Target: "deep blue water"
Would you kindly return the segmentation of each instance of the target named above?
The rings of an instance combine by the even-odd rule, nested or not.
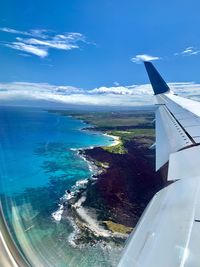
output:
[[[94,247],[86,246],[83,248],[73,248],[68,242],[69,237],[73,231],[72,225],[68,222],[63,220],[59,223],[55,223],[52,219],[51,213],[56,210],[59,199],[64,194],[65,190],[74,185],[76,181],[89,178],[91,173],[86,162],[82,160],[72,148],[81,148],[100,145],[106,145],[111,142],[110,138],[98,133],[80,130],[87,125],[71,117],[62,116],[55,113],[51,113],[37,109],[19,108],[0,108],[0,192],[2,196],[3,209],[9,226],[14,238],[16,239],[19,247],[29,259],[35,261],[36,266],[40,266],[35,257],[35,253],[39,259],[45,261],[48,259],[49,264],[45,263],[45,266],[68,267],[82,267],[113,266],[113,260],[118,258],[112,250],[107,250],[100,245]]]

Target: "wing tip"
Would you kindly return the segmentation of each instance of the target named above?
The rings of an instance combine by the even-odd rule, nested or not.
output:
[[[160,94],[162,94],[170,91],[170,89],[167,84],[156,69],[153,64],[149,61],[143,61],[144,64],[150,81],[155,95]]]

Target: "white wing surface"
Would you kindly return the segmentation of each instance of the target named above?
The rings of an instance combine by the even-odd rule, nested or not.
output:
[[[155,68],[150,62],[145,62],[145,66],[154,91],[157,105],[156,116],[156,171],[164,166],[168,169],[167,179],[175,182],[156,194],[146,209],[134,232],[130,236],[118,267],[200,267],[200,103],[174,95]]]

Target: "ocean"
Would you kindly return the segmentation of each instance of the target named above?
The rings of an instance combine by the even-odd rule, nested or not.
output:
[[[0,107],[0,188],[1,200],[5,217],[13,237],[20,251],[33,266],[58,267],[107,267],[116,266],[119,258],[119,252],[117,247],[113,246],[107,246],[100,240],[94,245],[87,244],[79,246],[72,245],[71,240],[75,230],[70,218],[56,222],[52,217],[52,213],[58,209],[59,200],[64,194],[67,189],[71,189],[78,181],[90,178],[93,171],[89,168],[88,163],[78,156],[76,149],[94,146],[109,145],[113,140],[109,137],[102,134],[89,131],[81,130],[88,125],[83,122],[70,117],[38,109],[29,108],[5,107]]]

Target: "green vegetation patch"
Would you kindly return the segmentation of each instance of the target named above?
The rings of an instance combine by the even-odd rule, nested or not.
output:
[[[115,223],[112,221],[104,221],[104,223],[106,226],[110,231],[119,233],[124,234],[129,234],[133,229],[134,228],[128,227],[127,227],[121,224]]]
[[[154,137],[155,131],[154,129],[146,129],[140,128],[138,129],[120,130],[106,131],[107,134],[119,137],[120,143],[116,145],[112,146],[103,146],[102,148],[110,153],[119,154],[124,154],[128,153],[128,151],[125,146],[125,144],[127,141],[131,141],[135,138],[136,138],[140,137],[144,142],[145,143],[149,143],[149,140],[144,139],[147,137]]]
[[[119,131],[119,130],[110,131],[106,132],[110,135],[117,136],[121,138],[122,142],[125,141],[129,141],[133,140],[134,137],[145,136],[151,136],[153,137],[155,133],[155,130],[153,129],[146,129],[141,128],[137,129],[133,129],[123,130]]]
[[[108,153],[121,154],[126,154],[128,152],[126,148],[125,148],[123,143],[121,140],[120,143],[116,145],[110,146],[104,146],[102,147],[104,150],[110,152]]]

